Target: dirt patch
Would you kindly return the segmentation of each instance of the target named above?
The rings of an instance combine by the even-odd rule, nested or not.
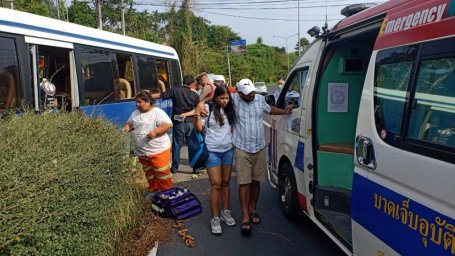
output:
[[[160,244],[169,242],[170,238],[173,221],[172,219],[162,218],[155,214],[151,206],[151,201],[146,201],[142,206],[141,212],[138,217],[138,222],[136,227],[130,232],[120,249],[120,255],[137,256],[142,256],[147,255],[150,250],[154,247],[155,241],[158,241]]]

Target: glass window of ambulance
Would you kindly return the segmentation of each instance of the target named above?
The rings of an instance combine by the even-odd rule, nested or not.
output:
[[[293,73],[284,86],[277,101],[277,107],[283,108],[289,105],[293,105],[293,108],[299,108],[301,103],[300,101],[300,97],[303,93],[306,79],[308,72],[308,67],[301,69],[297,70]]]
[[[448,147],[455,148],[455,57],[447,57],[443,58],[431,59],[421,61],[416,82],[416,86],[408,131],[408,137],[413,139],[420,140]]]
[[[418,46],[404,46],[380,51],[377,56],[375,70],[374,95],[374,110],[376,127],[378,135],[388,144],[396,146],[400,146],[401,141],[396,138],[400,138],[401,130],[401,126],[408,87],[410,83],[412,71],[416,58],[418,50]]]

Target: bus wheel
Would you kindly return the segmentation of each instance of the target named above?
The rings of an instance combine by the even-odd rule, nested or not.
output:
[[[289,163],[285,163],[280,167],[279,182],[279,192],[282,209],[286,217],[293,219],[298,215],[299,211],[299,207],[297,197],[297,187],[294,174],[293,169]]]

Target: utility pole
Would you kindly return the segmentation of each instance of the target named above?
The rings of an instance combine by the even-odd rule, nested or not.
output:
[[[121,0],[121,18],[122,34],[124,35],[126,34],[125,29],[125,13],[124,4],[124,0]]]
[[[228,69],[229,81],[229,85],[232,86],[231,74],[230,63],[229,48],[229,44],[227,47],[227,53]]]
[[[98,26],[97,28],[102,30],[103,29],[102,22],[102,4],[103,0],[97,0],[96,4],[97,10],[97,20]]]
[[[287,37],[273,35],[273,37],[280,38],[282,38],[286,40],[286,52],[287,60],[287,64],[288,74],[289,72],[290,67],[289,60],[288,45],[288,40],[289,38],[294,36],[298,34],[297,33],[292,35],[291,35]]]
[[[67,6],[66,5],[65,3],[66,18],[66,21],[69,22],[69,11]]]
[[[8,0],[6,1],[10,2],[10,9],[13,9],[14,11],[14,0]]]
[[[301,52],[300,39],[300,0],[296,1],[298,2],[298,54],[300,57]]]
[[[56,0],[57,12],[58,20],[60,20],[60,0]]]

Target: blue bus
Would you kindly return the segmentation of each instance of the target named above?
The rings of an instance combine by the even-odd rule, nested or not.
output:
[[[41,16],[14,10],[0,8],[0,112],[15,110],[26,104],[38,112],[50,110],[63,111],[80,111],[89,115],[101,115],[116,124],[123,125],[135,107],[134,95],[139,91],[145,89],[155,92],[163,92],[174,86],[182,86],[182,77],[179,59],[175,50],[171,47],[129,37]],[[172,105],[171,100],[158,100],[157,105],[171,115]]]

